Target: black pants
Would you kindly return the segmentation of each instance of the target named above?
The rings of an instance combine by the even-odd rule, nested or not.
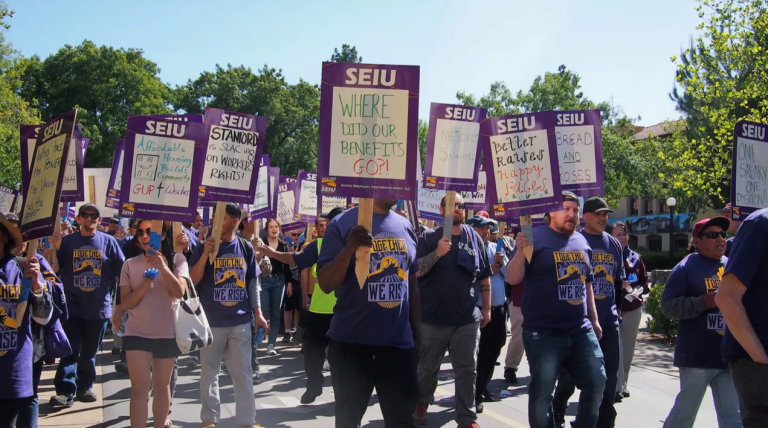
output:
[[[611,428],[615,426],[616,411],[614,407],[620,360],[619,334],[617,325],[603,326],[603,334],[599,343],[604,356],[605,371],[607,378],[599,413],[596,428]],[[577,385],[575,380],[566,370],[562,368],[558,381],[553,402],[555,421],[563,421],[568,405],[569,399],[573,394]]]
[[[479,331],[481,333],[478,350],[476,386],[475,400],[477,404],[482,401],[482,395],[493,376],[495,364],[506,341],[506,321],[507,311],[504,305],[500,305],[491,309],[491,319],[489,323]]]
[[[0,428],[15,428],[16,426],[17,419],[21,412],[29,408],[30,404],[34,397],[35,396],[17,399],[6,399],[0,400]]]
[[[325,350],[331,341],[327,335],[329,330],[333,314],[321,314],[310,312],[305,312],[301,319],[306,319],[304,338],[304,364],[307,377],[306,388],[308,392],[318,395],[322,393],[324,378],[322,371],[323,364],[325,360]]]
[[[761,428],[768,427],[768,382],[768,365],[756,363],[748,359],[743,359],[729,364],[738,397],[742,423],[744,428]]]
[[[355,428],[359,425],[366,410],[374,387],[376,388],[386,428],[415,428],[413,413],[418,400],[418,384],[416,370],[416,355],[414,349],[362,345],[331,341],[329,356],[333,386],[335,395],[335,428]]]

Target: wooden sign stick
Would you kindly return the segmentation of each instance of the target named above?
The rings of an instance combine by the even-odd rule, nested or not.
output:
[[[97,203],[96,202],[96,187],[95,176],[91,175],[89,177],[88,175],[89,189],[89,202],[93,204]]]
[[[174,234],[177,234],[179,232],[183,232],[183,226],[181,222],[174,221],[171,225]],[[174,242],[174,252],[177,253],[183,253],[185,249],[185,247],[181,245],[176,245],[176,236],[172,236],[173,241],[171,242]]]
[[[355,271],[358,282],[361,289],[362,290],[369,274],[370,266],[370,255],[371,249],[367,247],[359,247],[356,253],[356,258]],[[365,227],[370,232],[372,232],[373,198],[360,198],[358,205],[358,225]]]
[[[454,216],[455,207],[455,203],[456,191],[447,191],[446,194],[445,201],[443,225],[443,237],[445,238],[452,239],[452,232]]]
[[[314,240],[312,236],[313,234],[314,227],[314,223],[312,222],[308,222],[307,225],[305,238],[305,242],[308,243],[313,241]]]
[[[532,255],[534,249],[533,244],[532,220],[530,215],[521,215],[520,217],[521,231],[528,239],[531,245],[523,247],[523,250],[527,260],[530,263]]]
[[[211,235],[214,239],[215,243],[213,253],[209,255],[209,261],[212,265],[215,258],[218,253],[221,239],[221,233],[223,225],[224,218],[226,211],[226,206],[227,202],[219,201],[216,204],[216,208],[215,212],[217,213],[214,218]]]
[[[61,219],[59,216],[56,222],[55,221],[54,229],[54,233],[53,237],[55,238],[53,244],[54,249],[57,250],[60,248],[60,242],[62,237],[61,230]]]

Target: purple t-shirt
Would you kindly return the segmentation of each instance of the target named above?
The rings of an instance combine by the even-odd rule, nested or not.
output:
[[[109,291],[111,285],[120,274],[124,260],[124,255],[116,239],[105,233],[98,231],[91,237],[84,236],[80,233],[69,234],[63,237],[57,254],[59,269],[58,275],[63,282],[70,316],[86,320],[103,320],[111,317],[111,301]]]
[[[373,214],[372,223],[373,246],[371,252],[369,275],[364,285],[360,287],[355,274],[355,262],[350,258],[344,282],[335,291],[337,300],[329,336],[336,341],[375,346],[392,346],[405,349],[414,348],[414,343],[409,318],[409,286],[418,286],[409,282],[409,275],[415,275],[418,270],[416,254],[417,237],[409,221],[400,215],[390,211],[386,214]],[[335,217],[329,224],[326,230],[317,264],[318,270],[335,259],[345,247],[348,233],[358,223],[358,208],[353,208]]]
[[[250,260],[246,260],[246,254],[239,239],[236,235],[230,242],[221,242],[218,254],[212,264],[206,261],[204,275],[199,284],[200,298],[208,320],[211,327],[230,327],[250,323],[253,319],[252,309],[249,302],[248,285],[252,279],[256,278],[260,273],[252,249]],[[204,245],[198,245],[190,260],[190,267],[194,266],[200,259],[203,253]],[[250,243],[244,242],[250,247]]]
[[[625,278],[624,267],[621,244],[605,231],[600,235],[592,235],[583,230],[581,233],[593,250],[591,262],[593,273],[593,279],[592,283],[598,318],[600,326],[619,325],[619,321],[616,303],[617,290],[622,290],[622,282]]]
[[[590,264],[592,257],[592,250],[584,237],[578,233],[568,235],[557,232],[547,226],[533,229],[533,243],[534,249],[530,264],[526,259],[523,294],[521,308],[524,320],[522,327],[527,331],[561,335],[590,330],[592,326],[587,313],[585,284],[593,281],[593,273]]]
[[[734,240],[726,268],[724,274],[733,273],[743,284],[747,288],[742,300],[745,310],[758,338],[764,347],[768,350],[768,312],[765,307],[768,300],[768,283],[761,273],[763,268],[768,265],[768,209],[761,209],[753,213],[742,223]],[[721,349],[723,359],[729,363],[750,357],[726,327]]]

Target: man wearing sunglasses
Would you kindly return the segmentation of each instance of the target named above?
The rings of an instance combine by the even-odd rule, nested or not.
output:
[[[96,378],[95,357],[101,345],[108,321],[112,314],[110,294],[110,283],[115,283],[121,273],[124,256],[119,244],[112,236],[97,230],[100,220],[100,211],[94,204],[87,203],[80,206],[77,218],[80,228],[79,233],[73,233],[62,237],[60,247],[52,264],[62,281],[69,311],[69,317],[62,325],[74,352],[69,356],[61,359],[56,373],[54,382],[56,393],[50,400],[51,406],[72,407],[74,397],[83,402],[93,402],[98,399],[91,389]]]
[[[667,281],[662,297],[661,308],[664,314],[678,319],[678,332],[674,356],[674,365],[680,369],[680,390],[673,407],[664,424],[665,428],[692,427],[707,387],[711,387],[720,426],[741,427],[738,399],[732,376],[720,353],[725,327],[725,323],[715,300],[728,258],[724,256],[726,248],[726,232],[731,222],[724,217],[716,217],[696,222],[693,231],[693,242],[696,252],[688,256],[675,267]]]

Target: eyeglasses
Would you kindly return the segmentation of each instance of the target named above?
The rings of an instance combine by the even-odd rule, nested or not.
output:
[[[463,210],[465,207],[465,203],[456,203],[455,205],[455,209],[458,209]],[[445,207],[446,206],[441,204],[441,207]]]
[[[293,237],[297,237],[301,235],[298,233],[293,233],[291,234]]]
[[[720,237],[725,239],[727,235],[726,231],[719,231],[721,232],[713,231],[709,231],[711,232],[706,232],[699,235],[701,237],[709,239],[716,239]]]
[[[90,218],[95,220],[96,219],[97,219],[101,216],[97,213],[81,213],[80,216],[81,218],[86,219]]]

